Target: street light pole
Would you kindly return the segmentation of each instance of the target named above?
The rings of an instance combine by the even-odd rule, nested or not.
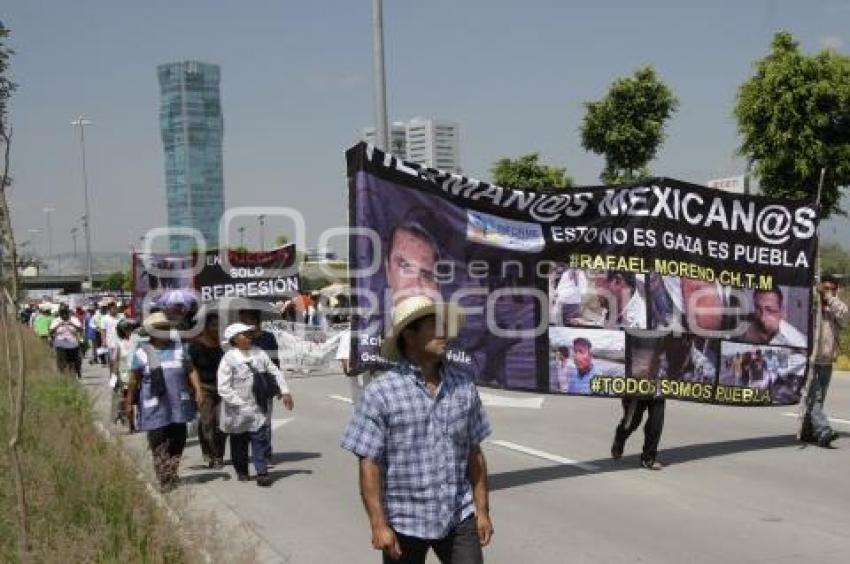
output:
[[[376,146],[387,153],[390,149],[388,126],[384,56],[383,27],[383,0],[373,0],[372,20],[373,34],[373,65],[375,96],[375,118]]]
[[[30,234],[31,246],[33,255],[37,257],[39,250],[38,245],[38,241],[37,236],[41,233],[41,229],[31,228],[26,231]]]
[[[76,226],[70,230],[70,231],[73,243],[73,254],[75,258],[77,255],[77,237],[79,230]]]
[[[47,256],[48,260],[53,258],[52,246],[52,235],[51,218],[51,214],[56,211],[54,208],[48,207],[43,208],[43,212],[45,216],[47,235]]]
[[[91,291],[93,284],[93,270],[91,250],[91,239],[90,214],[86,165],[84,134],[84,128],[92,124],[90,120],[81,115],[71,122],[71,125],[79,127],[82,164],[82,173],[84,192],[84,213],[83,222],[86,250],[86,270],[88,290]]]
[[[244,234],[246,229],[243,225],[237,229],[237,230],[240,236],[240,250],[244,250],[245,249],[244,242]]]
[[[264,232],[265,218],[266,218],[265,214],[260,214],[262,215],[258,215],[259,226],[260,248],[261,252],[265,250],[264,243]]]
[[[753,159],[748,157],[745,171],[743,185],[744,194],[748,196],[751,192],[751,174],[753,163]]]

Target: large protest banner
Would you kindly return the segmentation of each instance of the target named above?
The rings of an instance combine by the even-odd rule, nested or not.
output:
[[[159,296],[166,294],[171,290],[191,290],[203,304],[225,299],[236,298],[269,302],[288,299],[298,295],[299,281],[295,244],[289,244],[269,251],[253,252],[231,250],[224,253],[219,250],[183,255],[134,254],[132,258],[132,292],[136,311],[143,311],[142,302],[146,299],[153,304]]]
[[[394,303],[409,295],[426,294],[462,305],[468,318],[460,335],[450,344],[449,361],[465,366],[480,384],[513,389],[605,397],[645,395],[732,405],[769,405],[797,403],[805,380],[811,337],[811,301],[819,215],[814,200],[792,202],[726,192],[666,178],[653,178],[630,186],[573,188],[562,191],[513,190],[408,163],[361,143],[347,152],[351,227],[350,249],[351,287],[359,309],[353,319],[352,360],[356,368],[381,366],[380,343]]]
[[[205,252],[196,259],[204,261],[195,278],[194,285],[202,302],[206,303],[226,298],[239,298],[260,300],[266,302],[289,299],[299,294],[299,283],[295,245],[289,244],[269,251],[253,252],[229,250],[226,256],[218,250]]]

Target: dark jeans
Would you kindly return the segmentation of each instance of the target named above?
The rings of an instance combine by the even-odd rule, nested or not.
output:
[[[187,425],[183,423],[175,423],[147,432],[147,440],[153,456],[154,468],[161,485],[168,485],[176,483],[178,479],[178,469],[187,438]]]
[[[266,423],[258,432],[263,434],[263,438],[265,447],[264,456],[266,459],[270,459],[273,453],[272,444],[272,435],[271,418],[268,418]]]
[[[70,349],[57,347],[56,350],[57,367],[59,371],[71,371],[78,376],[81,375],[81,367],[80,348],[78,347]]]
[[[221,431],[219,426],[221,398],[215,390],[204,386],[204,401],[199,404],[199,441],[202,452],[206,457],[212,460],[221,460],[224,456],[227,435]]]
[[[824,411],[824,405],[833,369],[832,365],[821,365],[815,364],[810,389],[806,399],[806,405],[801,436],[805,438],[820,439],[830,435],[832,431],[828,418]]]
[[[641,459],[646,460],[655,460],[663,428],[664,420],[665,400],[661,398],[623,398],[622,403],[624,414],[615,432],[615,439],[620,445],[624,445],[629,436],[640,426],[645,410],[648,415],[644,430],[645,437]]]
[[[383,559],[384,564],[398,563],[409,564],[424,564],[429,548],[433,549],[442,564],[483,564],[483,554],[477,531],[475,515],[472,515],[459,524],[456,528],[445,537],[437,540],[412,537],[396,533],[403,554],[399,560],[393,560],[384,552]]]
[[[268,437],[261,427],[258,431],[234,434],[230,434],[230,448],[233,465],[238,475],[249,475],[249,459],[248,452],[250,444],[252,458],[257,475],[267,473],[267,467],[265,459],[268,446],[267,442]]]
[[[265,457],[270,459],[273,453],[272,444],[272,419],[274,399],[268,400],[268,405],[266,413],[267,417],[266,423],[261,430],[265,433],[265,440],[266,442]]]

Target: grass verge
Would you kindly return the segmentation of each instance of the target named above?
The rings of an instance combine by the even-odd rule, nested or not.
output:
[[[104,440],[95,429],[90,401],[83,389],[68,377],[55,372],[48,350],[25,330],[25,353],[28,365],[26,408],[21,447],[21,457],[27,501],[29,538],[30,543],[28,559],[33,562],[64,562],[183,563],[197,560],[186,549],[175,527],[148,495],[144,486],[136,477],[138,471],[122,457],[117,447]],[[0,559],[5,562],[18,562],[17,538],[19,533],[18,514],[7,449],[11,422],[8,392],[10,383],[4,359],[0,364],[0,508]]]

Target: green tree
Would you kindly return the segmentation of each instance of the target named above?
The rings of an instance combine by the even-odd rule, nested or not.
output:
[[[102,289],[115,291],[120,290],[130,290],[130,277],[129,272],[115,271],[110,274],[104,281],[101,286]]]
[[[839,187],[850,185],[850,58],[829,50],[810,56],[800,52],[798,44],[788,32],[775,34],[769,55],[755,63],[755,75],[739,87],[735,112],[739,132],[743,140],[739,152],[750,159],[763,192],[772,196],[800,199],[816,194],[822,167],[826,170],[822,195],[822,216],[827,217],[835,212],[842,213],[839,207]]]
[[[331,280],[324,276],[308,277],[302,276],[300,279],[300,292],[310,292],[320,290],[331,284]]]
[[[276,247],[280,247],[285,245],[289,243],[289,239],[287,235],[283,234],[281,234],[276,237],[274,241]]]
[[[826,243],[822,242],[819,247],[820,269],[823,273],[833,274],[846,276],[850,274],[850,253],[838,243]]]
[[[490,169],[493,183],[506,188],[517,189],[531,189],[536,190],[557,188],[562,189],[572,187],[572,180],[566,173],[566,169],[546,165],[539,162],[539,153],[532,153],[513,159],[506,157],[498,159]]]
[[[580,129],[582,146],[587,150],[604,156],[606,163],[600,178],[606,185],[637,181],[650,175],[648,163],[656,157],[659,148],[664,139],[665,124],[678,107],[678,101],[672,92],[657,76],[653,67],[648,65],[637,70],[632,76],[618,79],[613,82],[606,96],[599,100],[585,103],[586,113]]]

